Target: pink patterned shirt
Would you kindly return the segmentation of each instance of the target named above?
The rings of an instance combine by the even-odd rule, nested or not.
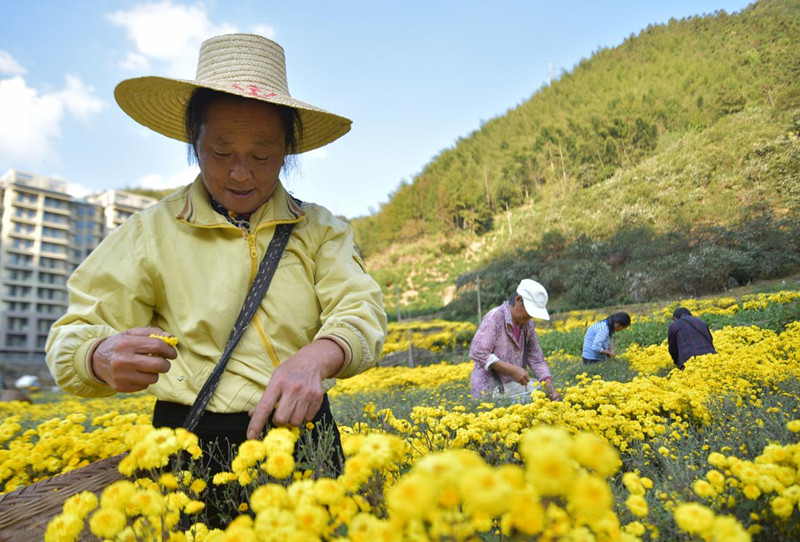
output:
[[[544,358],[532,320],[522,326],[523,332],[518,340],[514,338],[511,306],[507,302],[490,310],[483,319],[473,338],[470,349],[470,357],[474,363],[471,378],[471,392],[473,399],[480,399],[482,394],[491,394],[496,388],[497,376],[504,382],[511,382],[510,378],[493,372],[489,367],[494,360],[500,360],[523,368],[523,346],[521,340],[524,336],[527,341],[527,358],[524,362],[539,381],[551,377],[550,369]]]

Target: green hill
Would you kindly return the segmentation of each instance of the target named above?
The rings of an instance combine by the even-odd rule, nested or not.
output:
[[[755,280],[782,276],[798,271],[800,243],[800,0],[763,0],[734,15],[718,12],[648,27],[615,48],[601,49],[525,101],[438,154],[411,183],[401,185],[377,214],[353,220],[357,240],[370,270],[384,287],[388,311],[394,313],[398,300],[403,310],[418,314],[441,311],[456,317],[474,313],[479,276],[481,296],[486,308],[506,297],[521,276],[535,277],[548,287],[555,309],[579,308],[684,295],[700,295]]]

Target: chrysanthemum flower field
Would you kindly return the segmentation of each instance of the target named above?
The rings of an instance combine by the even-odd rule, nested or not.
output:
[[[695,540],[799,540],[800,532],[800,291],[680,302],[711,324],[718,353],[689,360],[685,371],[673,370],[665,342],[668,318],[677,304],[650,307],[634,314],[632,327],[616,336],[618,359],[586,368],[578,361],[583,330],[605,313],[571,313],[538,331],[563,402],[552,403],[536,390],[527,404],[469,399],[470,363],[463,353],[475,324],[443,322],[391,325],[387,351],[407,349],[408,341],[441,354],[441,363],[418,367],[381,367],[340,383],[329,393],[347,456],[343,475],[334,479],[311,469],[313,456],[296,462],[292,452],[303,431],[279,428],[241,447],[230,471],[207,480],[191,466],[200,452],[195,437],[186,431],[156,430],[149,426],[153,399],[143,394],[98,400],[35,394],[34,404],[0,403],[0,490],[6,492],[130,449],[120,469],[137,477],[110,485],[102,494],[83,493],[70,498],[48,527],[44,540],[53,542],[79,540],[250,541],[369,541],[568,540],[572,541]],[[222,486],[241,512],[222,530],[207,527],[203,497],[209,485]],[[183,466],[169,470],[169,457],[178,455]]]

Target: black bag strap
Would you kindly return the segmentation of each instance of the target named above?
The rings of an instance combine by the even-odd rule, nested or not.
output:
[[[221,357],[216,366],[200,391],[183,424],[184,428],[191,431],[195,428],[221,379],[223,373],[236,345],[251,321],[267,291],[289,239],[295,223],[283,223],[278,225],[257,272]]]

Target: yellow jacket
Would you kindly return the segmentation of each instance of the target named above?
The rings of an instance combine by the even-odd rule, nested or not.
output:
[[[131,328],[152,325],[178,337],[177,356],[168,372],[147,389],[160,399],[190,406],[220,357],[261,260],[279,222],[297,223],[264,301],[237,346],[207,410],[218,412],[246,412],[259,402],[274,368],[312,340],[324,337],[335,340],[346,352],[345,364],[337,377],[350,377],[374,366],[382,349],[387,324],[379,285],[365,272],[349,226],[322,207],[308,202],[298,206],[279,183],[271,199],[250,216],[251,233],[243,232],[213,210],[201,178],[169,196],[156,205],[138,213],[112,232],[73,273],[68,282],[70,304],[67,313],[52,326],[46,346],[48,367],[61,389],[85,397],[109,396],[116,392],[90,373],[88,355],[98,340]],[[334,385],[332,380],[322,383],[326,390]]]

